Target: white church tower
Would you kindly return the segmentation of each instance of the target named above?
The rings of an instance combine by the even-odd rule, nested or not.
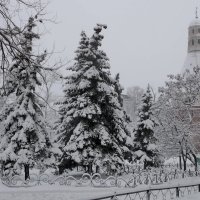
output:
[[[182,70],[183,74],[186,69],[192,71],[194,67],[199,66],[200,68],[200,20],[198,17],[197,8],[196,10],[196,19],[191,22],[188,29],[188,53]]]

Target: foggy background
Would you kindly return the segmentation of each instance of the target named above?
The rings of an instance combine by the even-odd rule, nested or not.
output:
[[[88,36],[90,36],[96,23],[108,24],[108,28],[103,31],[104,39],[102,44],[102,48],[110,59],[112,76],[119,72],[121,77],[121,83],[125,88],[136,85],[145,88],[149,82],[155,90],[156,88],[163,85],[165,80],[167,80],[167,74],[173,74],[180,73],[187,53],[187,39],[188,35],[187,30],[190,23],[195,17],[195,12],[196,6],[200,6],[200,1],[196,0],[107,0],[50,0],[47,10],[49,16],[56,16],[57,24],[49,24],[48,31],[43,40],[43,45],[51,49],[55,45],[55,51],[61,52],[61,56],[67,60],[74,59],[74,53],[79,43],[81,30],[85,30]],[[68,73],[64,70],[66,74]]]

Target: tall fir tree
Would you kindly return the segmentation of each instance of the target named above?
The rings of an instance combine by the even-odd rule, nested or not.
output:
[[[115,91],[117,92],[118,96],[118,100],[120,104],[121,107],[123,107],[123,104],[122,91],[125,89],[121,86],[120,81],[120,75],[118,72],[115,77]]]
[[[126,112],[123,108],[124,108],[122,93],[124,89],[120,83],[120,75],[118,72],[115,77],[115,87],[114,87],[116,92],[118,95],[118,100],[122,109],[123,109],[124,115],[124,119],[127,124],[131,123],[130,115],[129,117]]]
[[[4,126],[2,134],[1,132],[0,151],[0,159],[3,163],[4,175],[20,173],[21,169],[24,168],[25,175],[25,179],[29,179],[29,170],[31,166],[44,162],[44,164],[54,160],[53,153],[50,151],[51,145],[50,139],[46,129],[46,124],[44,120],[41,107],[42,105],[35,91],[37,86],[41,84],[38,78],[38,74],[41,74],[42,64],[45,58],[45,53],[36,57],[34,56],[32,51],[33,44],[33,40],[39,38],[39,35],[33,32],[33,28],[36,26],[35,19],[36,18],[30,17],[20,42],[22,51],[27,52],[23,58],[21,55],[14,57],[13,64],[9,69],[9,77],[7,80],[7,95],[12,95],[16,97],[13,103],[7,106],[1,114],[1,121],[3,121]]]
[[[152,95],[150,90],[150,86],[149,85],[146,91],[142,97],[141,104],[138,110],[138,117],[137,126],[134,133],[134,151],[135,159],[140,161],[140,162],[144,163],[144,169],[145,169],[149,166],[156,166],[158,152],[156,144],[157,139],[154,135],[154,129],[157,123],[154,119],[152,109],[153,100]]]
[[[102,29],[107,27],[105,25],[98,24],[94,29],[94,33],[91,38],[88,38],[84,32],[81,33],[81,38],[77,52],[76,50],[75,64],[68,69],[73,71],[72,75],[66,77],[65,94],[65,99],[60,108],[60,114],[61,116],[58,129],[58,140],[61,144],[61,148],[64,152],[63,156],[63,160],[68,159],[76,165],[88,166],[90,173],[92,170],[92,166],[100,166],[106,163],[112,170],[116,170],[123,166],[124,162],[124,154],[129,151],[129,147],[131,144],[130,133],[125,124],[123,117],[123,111],[118,100],[118,95],[115,91],[115,80],[111,79],[109,68],[110,70],[109,60],[104,52],[100,48],[103,37],[101,34]]]

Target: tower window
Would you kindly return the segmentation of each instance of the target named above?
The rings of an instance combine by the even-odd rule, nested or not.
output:
[[[198,44],[200,44],[200,39],[198,39]]]
[[[198,30],[198,33],[200,33],[200,27]]]
[[[194,29],[192,29],[192,33],[194,34]]]
[[[192,45],[194,45],[194,40],[192,40]]]

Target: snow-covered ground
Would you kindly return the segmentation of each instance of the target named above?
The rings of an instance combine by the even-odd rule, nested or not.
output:
[[[200,193],[195,193],[197,194],[193,194],[189,196],[186,196],[186,197],[179,199],[182,200],[200,200]]]
[[[51,186],[37,186],[29,188],[8,188],[5,186],[1,184],[0,187],[0,200],[80,200],[90,198],[104,194],[111,194],[115,192],[116,190],[120,191],[124,191],[124,189],[122,188],[105,188],[85,187],[72,187],[55,185]]]
[[[93,197],[97,197],[105,195],[111,195],[115,193],[128,192],[138,190],[146,189],[150,187],[153,189],[153,188],[157,187],[176,186],[182,184],[180,185],[185,185],[193,183],[194,184],[200,183],[200,181],[198,177],[194,177],[196,178],[189,178],[178,180],[174,180],[170,182],[160,185],[148,186],[144,185],[138,186],[135,188],[119,188],[111,187],[113,188],[93,187],[74,187],[55,185],[44,185],[26,188],[21,187],[19,188],[11,188],[7,187],[0,183],[0,200],[85,200],[89,199]],[[187,191],[184,198],[180,198],[180,200],[195,200],[200,199],[200,193],[195,194],[187,195]]]

